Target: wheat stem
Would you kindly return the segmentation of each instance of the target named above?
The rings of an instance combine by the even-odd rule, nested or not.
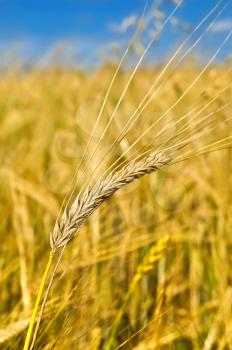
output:
[[[34,326],[37,316],[40,303],[44,289],[46,281],[51,265],[51,264],[53,260],[54,254],[51,250],[49,257],[44,273],[42,279],[39,289],[34,307],[31,318],[27,333],[24,345],[23,350],[28,350],[29,348],[32,336],[32,334]]]

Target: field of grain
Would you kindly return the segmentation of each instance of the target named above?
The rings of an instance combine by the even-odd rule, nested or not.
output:
[[[114,65],[108,64],[90,74],[67,68],[35,69],[27,73],[10,71],[0,79],[0,270],[0,349],[22,349],[38,289],[50,252],[49,237],[66,194],[74,187],[73,179],[79,178],[73,196],[88,182],[92,184],[116,165],[118,169],[150,148],[153,152],[168,139],[172,157],[181,160],[190,155],[190,159],[172,164],[123,188],[103,204],[84,224],[75,238],[66,248],[54,279],[42,317],[34,349],[139,350],[168,349],[231,349],[232,339],[232,233],[232,155],[230,147],[231,121],[232,72],[228,65],[210,65],[187,93],[182,96],[201,69],[190,62],[172,72],[168,71],[162,87],[132,126],[129,119],[162,68],[141,68],[130,85],[107,132],[102,135],[131,72],[120,70],[93,137],[89,139],[105,93],[115,70]],[[165,116],[130,151],[129,146],[161,116]],[[132,127],[123,139],[117,139],[127,122]],[[180,125],[176,123],[182,116],[187,116]],[[186,142],[183,148],[175,147],[182,141]],[[164,126],[168,126],[162,134],[157,136]]]

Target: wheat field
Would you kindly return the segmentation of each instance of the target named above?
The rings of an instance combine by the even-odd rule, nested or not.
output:
[[[107,202],[84,224],[78,236],[65,252],[62,263],[58,269],[44,314],[36,348],[50,349],[55,343],[56,349],[103,349],[109,340],[115,320],[119,317],[114,333],[114,348],[126,342],[121,348],[130,349],[210,349],[215,348],[228,349],[231,343],[231,248],[231,149],[225,149],[182,162],[153,175],[147,176],[119,192]],[[53,227],[62,201],[71,183],[74,170],[86,141],[89,128],[83,129],[75,107],[78,101],[87,101],[79,115],[88,115],[90,125],[96,109],[90,98],[97,96],[99,90],[104,89],[112,72],[112,67],[105,67],[90,75],[65,70],[42,72],[34,71],[24,76],[10,74],[1,80],[1,203],[1,323],[0,340],[2,349],[21,349],[36,294],[49,251],[49,233]],[[174,117],[184,113],[200,103],[207,101],[232,79],[227,67],[211,67],[201,80],[201,88],[204,94],[199,95],[199,89],[193,89],[189,98],[178,105],[178,109],[173,113]],[[185,88],[186,81],[196,73],[196,68],[187,65],[174,74],[160,97],[150,105],[151,111],[155,106],[161,114],[168,106]],[[129,109],[143,93],[142,86],[150,85],[149,78],[154,72],[147,70],[137,76],[120,111],[120,118],[126,117]],[[158,242],[165,237],[169,237],[160,254],[143,269],[141,264]],[[231,131],[223,126],[223,121],[232,111],[228,105],[223,111],[217,112],[216,118],[222,120],[221,127],[214,130],[215,137]],[[114,125],[103,146],[110,145],[119,132],[120,125]],[[214,110],[230,101],[231,89],[214,103]],[[120,86],[115,86],[110,103],[120,94]],[[114,157],[118,157],[124,146],[117,148]],[[96,154],[92,167],[98,162]],[[119,84],[124,77],[125,73],[120,76]]]
[[[1,76],[0,83],[0,238],[0,349],[23,349],[25,339],[43,273],[52,248],[54,255],[52,265],[55,270],[42,313],[35,318],[40,320],[33,349],[141,350],[166,349],[225,349],[232,349],[232,260],[231,256],[232,238],[232,153],[231,149],[232,125],[231,120],[232,73],[230,60],[220,65],[209,61],[203,68],[192,59],[188,59],[177,67],[171,65],[164,71],[165,65],[139,67],[124,94],[124,89],[133,73],[130,69],[119,69],[98,123],[96,118],[117,67],[111,61],[88,73],[69,67],[34,68],[26,73],[13,68]],[[154,93],[145,107],[144,97],[155,81]],[[78,214],[85,209],[84,217]]]

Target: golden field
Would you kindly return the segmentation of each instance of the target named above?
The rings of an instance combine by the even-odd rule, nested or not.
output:
[[[121,190],[99,208],[82,227],[78,235],[66,248],[49,293],[34,349],[73,349],[100,350],[127,349],[142,350],[165,349],[232,349],[232,233],[232,154],[230,149],[232,73],[228,66],[210,66],[185,95],[185,91],[201,71],[191,62],[173,71],[169,70],[159,83],[161,87],[133,125],[129,120],[162,68],[142,68],[137,72],[105,133],[105,129],[129,77],[129,71],[120,71],[114,84],[93,137],[88,142],[105,93],[116,68],[109,64],[89,74],[69,69],[33,70],[27,73],[10,72],[0,78],[0,239],[0,349],[22,349],[31,314],[50,250],[49,236],[66,195],[74,186],[73,179],[78,180],[74,195],[88,182],[92,184],[114,166],[115,160],[119,167],[143,153],[149,147],[154,151],[168,139],[173,159],[181,160],[190,154],[191,158],[166,167],[157,173],[149,175]],[[122,140],[117,139],[127,122],[131,128]],[[130,146],[153,124],[149,130],[130,151]],[[180,150],[176,145],[189,140]],[[176,123],[182,116],[186,116],[181,123]],[[198,157],[191,157],[199,153],[205,153]],[[214,152],[218,148],[226,148]]]

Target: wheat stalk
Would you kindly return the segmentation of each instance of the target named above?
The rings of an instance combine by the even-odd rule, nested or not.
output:
[[[59,221],[58,219],[55,226],[50,236],[51,250],[48,262],[44,272],[29,326],[23,350],[32,349],[36,335],[37,329],[36,329],[31,348],[30,346],[33,330],[47,278],[55,253],[66,246],[74,237],[79,230],[81,226],[97,208],[116,192],[123,187],[148,174],[152,173],[161,168],[170,162],[170,158],[166,155],[160,152],[161,153],[153,153],[140,160],[130,162],[127,166],[116,172],[111,172],[105,179],[97,181],[93,187],[88,187],[84,192],[82,196],[78,195],[70,208],[66,208]],[[45,295],[45,301],[43,302],[39,317],[39,321],[37,323],[37,328],[40,321],[44,305],[45,305],[46,297]]]

